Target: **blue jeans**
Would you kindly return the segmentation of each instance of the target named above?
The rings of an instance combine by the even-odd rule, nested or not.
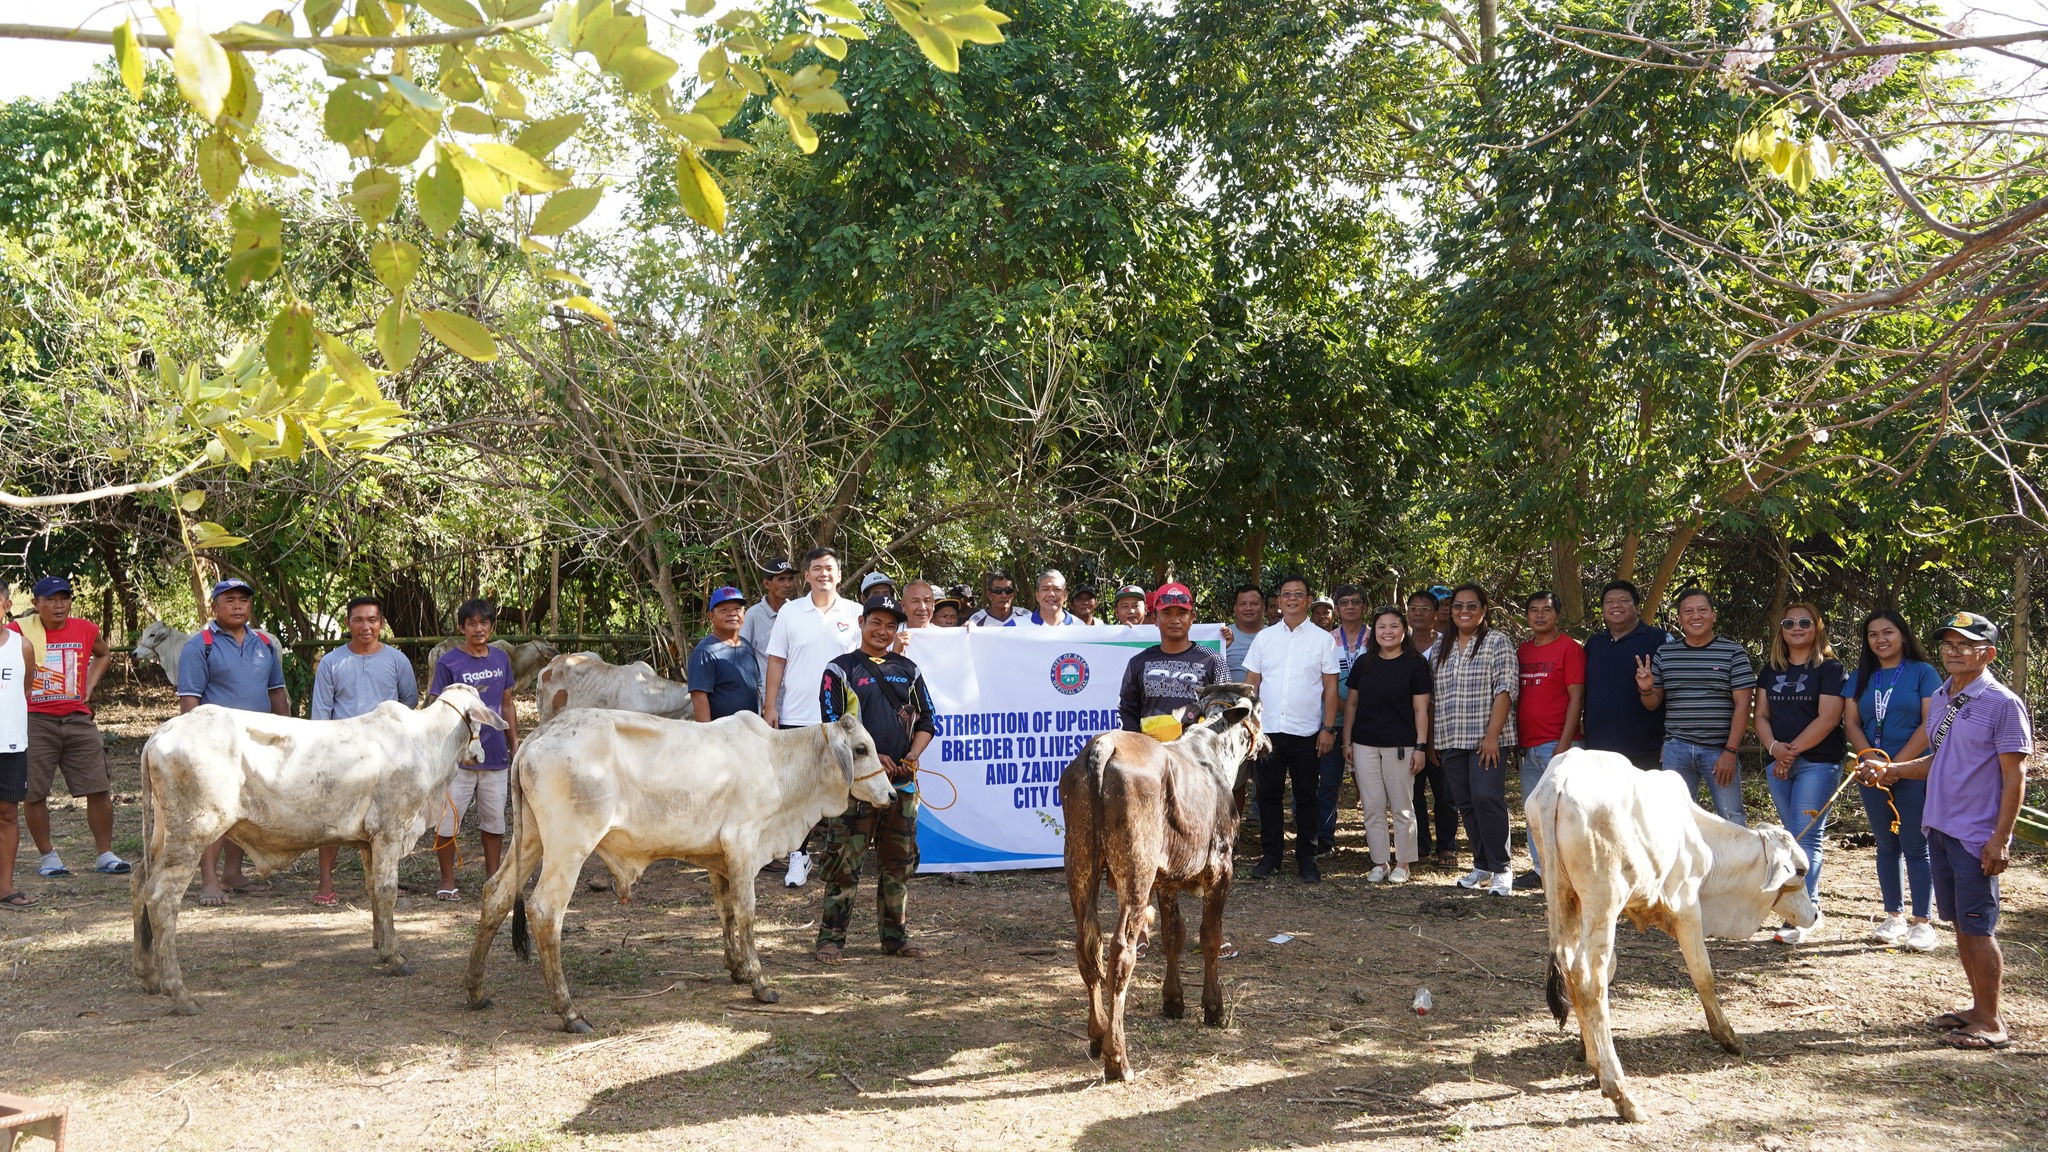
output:
[[[1827,815],[1822,806],[1828,803],[1842,779],[1842,768],[1839,762],[1795,759],[1787,778],[1779,779],[1774,766],[1766,768],[1766,781],[1781,823],[1798,838],[1808,857],[1806,887],[1809,898],[1816,901]]]
[[[1535,746],[1521,749],[1520,770],[1521,793],[1525,807],[1529,796],[1539,785],[1548,766],[1555,754],[1557,742],[1551,741]],[[1542,869],[1535,838],[1529,835],[1528,840],[1534,871],[1540,876]]]
[[[1921,827],[1927,793],[1926,780],[1903,779],[1890,786],[1892,798],[1888,805],[1884,791],[1876,788],[1860,787],[1870,826],[1876,842],[1877,874],[1886,913],[1898,913],[1905,909],[1900,877],[1902,866],[1911,896],[1912,916],[1922,919],[1929,918],[1932,892],[1929,845]],[[1899,832],[1890,832],[1894,804],[1898,812]]]
[[[1715,783],[1714,768],[1723,747],[1697,744],[1687,740],[1672,738],[1665,742],[1662,755],[1662,767],[1679,775],[1686,782],[1688,794],[1697,802],[1701,781],[1705,781],[1710,790],[1713,807],[1718,816],[1746,827],[1739,767],[1734,779],[1726,786]]]
[[[1319,758],[1319,775],[1318,802],[1322,813],[1318,839],[1323,843],[1333,843],[1338,819],[1338,804],[1341,788],[1346,776],[1345,743],[1340,739],[1330,752]]]

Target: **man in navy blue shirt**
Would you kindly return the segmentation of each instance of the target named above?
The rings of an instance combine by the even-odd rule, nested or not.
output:
[[[1621,753],[1641,770],[1660,769],[1664,734],[1663,711],[1643,707],[1635,678],[1639,658],[1651,656],[1670,639],[1668,633],[1643,621],[1640,615],[1641,591],[1629,581],[1615,580],[1601,589],[1601,613],[1607,629],[1594,631],[1585,642],[1585,684],[1582,747]]]
[[[692,652],[688,662],[687,675],[695,719],[704,723],[744,711],[760,712],[760,675],[754,649],[740,638],[746,607],[743,594],[734,586],[724,586],[712,593],[709,603],[712,628]]]

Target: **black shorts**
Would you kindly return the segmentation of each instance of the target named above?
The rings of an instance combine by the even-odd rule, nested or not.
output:
[[[26,797],[28,752],[24,750],[15,752],[0,752],[0,803],[22,803]]]

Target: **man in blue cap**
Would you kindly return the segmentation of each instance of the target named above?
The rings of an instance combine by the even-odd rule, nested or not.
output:
[[[181,715],[205,704],[291,716],[291,702],[284,683],[280,647],[275,639],[249,623],[253,609],[253,588],[239,577],[219,581],[211,588],[212,619],[187,641],[180,655],[177,684]],[[243,850],[224,836],[209,847],[202,858],[201,906],[219,906],[227,903],[226,891],[255,892],[268,890],[268,885],[246,879],[242,869]],[[225,885],[218,872],[216,856],[225,849]]]
[[[111,784],[103,738],[93,717],[91,697],[110,662],[108,645],[96,624],[71,614],[73,590],[68,579],[48,575],[32,586],[34,614],[10,626],[28,639],[35,658],[27,684],[28,734],[27,782],[22,815],[42,859],[37,872],[44,877],[70,876],[51,838],[47,798],[60,771],[72,796],[85,799],[87,823],[98,849],[95,871],[111,875],[128,874],[132,867],[111,851],[113,816]]]
[[[728,585],[714,591],[709,600],[711,631],[699,642],[688,660],[687,675],[695,720],[706,722],[742,712],[760,712],[761,676],[754,649],[739,636],[746,612],[745,595],[736,587]]]

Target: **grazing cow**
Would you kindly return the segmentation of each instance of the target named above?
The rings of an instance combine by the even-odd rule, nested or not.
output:
[[[621,666],[607,663],[595,653],[583,652],[557,656],[541,671],[537,689],[540,722],[544,722],[563,711],[574,708],[617,709],[677,719],[688,719],[692,714],[688,685],[659,676],[645,661]]]
[[[171,684],[176,685],[180,654],[191,635],[160,620],[156,620],[147,625],[136,637],[131,647],[132,658],[154,660],[163,670]]]
[[[550,642],[543,640],[530,640],[514,646],[503,640],[492,640],[490,646],[505,652],[511,658],[513,676],[512,687],[516,688],[530,683],[540,670],[560,655],[559,650]],[[430,651],[426,664],[429,676],[444,654],[466,643],[462,637],[449,637],[438,644]]]
[[[520,744],[511,772],[512,829],[504,866],[488,883],[464,985],[472,1008],[491,1005],[481,992],[485,963],[495,931],[512,911],[514,951],[529,957],[526,901],[518,894],[527,877],[540,870],[531,898],[545,983],[568,1032],[588,1032],[591,1025],[574,1007],[560,957],[561,925],[584,863],[594,851],[607,866],[622,904],[639,876],[656,859],[677,858],[707,870],[723,928],[726,967],[734,983],[751,984],[754,998],[770,1004],[779,999],[763,978],[753,939],[756,875],[766,863],[795,849],[818,820],[845,812],[851,797],[882,806],[895,797],[868,733],[856,717],[780,732],[751,712],[700,724],[618,710],[576,709],[564,713]]]
[[[1261,728],[1256,690],[1239,683],[1203,688],[1194,705],[1199,721],[1174,742],[1164,744],[1145,734],[1112,731],[1095,737],[1061,774],[1060,789],[1066,817],[1065,866],[1077,931],[1077,961],[1089,998],[1090,1056],[1103,1059],[1105,1078],[1114,1082],[1130,1075],[1124,1032],[1125,1001],[1136,960],[1136,942],[1153,920],[1152,897],[1157,890],[1166,973],[1163,1015],[1176,1020],[1185,1013],[1179,970],[1185,932],[1178,899],[1184,890],[1202,895],[1203,1006],[1205,1023],[1217,1027],[1224,1019],[1219,968],[1223,913],[1233,870],[1233,851],[1241,809],[1239,792],[1252,762],[1271,748]],[[1119,901],[1120,917],[1104,970],[1097,905],[1105,874]]]
[[[1558,755],[1524,804],[1529,829],[1543,861],[1550,953],[1545,993],[1561,1028],[1571,1010],[1578,1011],[1586,1061],[1624,1120],[1639,1121],[1642,1110],[1628,1091],[1610,1032],[1608,990],[1615,964],[1614,934],[1617,917],[1625,915],[1640,929],[1655,927],[1677,940],[1715,1041],[1738,1056],[1744,1048],[1718,1004],[1706,937],[1748,938],[1769,913],[1803,927],[1814,923],[1818,913],[1806,892],[1807,857],[1790,832],[1775,825],[1747,829],[1697,807],[1677,773],[1638,770],[1617,753],[1576,749]]]
[[[397,950],[393,921],[399,860],[419,838],[460,764],[481,759],[480,726],[507,726],[468,685],[453,685],[417,712],[391,701],[364,715],[346,720],[314,721],[205,705],[163,723],[145,745],[140,763],[144,850],[133,880],[133,968],[147,990],[172,996],[178,1014],[195,1014],[198,1006],[184,984],[175,946],[179,905],[206,848],[224,834],[242,847],[260,875],[267,875],[308,850],[339,843],[365,852],[365,876],[373,913],[373,945],[393,976],[413,971]]]

